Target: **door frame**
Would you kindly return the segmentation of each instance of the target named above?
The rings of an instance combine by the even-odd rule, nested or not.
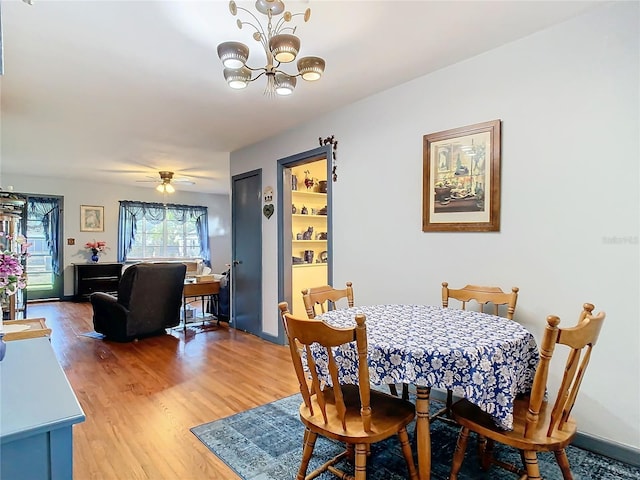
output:
[[[278,199],[277,203],[278,231],[278,302],[285,301],[292,305],[291,278],[292,267],[291,244],[291,229],[285,234],[285,216],[291,215],[291,186],[284,183],[284,173],[286,169],[325,159],[327,171],[327,250],[328,254],[327,275],[328,284],[332,284],[333,279],[332,254],[333,245],[332,222],[332,152],[332,145],[328,144],[313,149],[280,159],[277,163],[277,185]],[[286,342],[282,321],[278,318],[278,343],[282,344]]]
[[[235,308],[236,294],[235,267],[234,263],[236,259],[236,242],[242,240],[237,238],[235,231],[236,227],[234,195],[235,191],[235,182],[250,177],[257,175],[260,187],[262,188],[262,168],[231,176],[231,214],[232,236],[232,255],[230,269],[230,310],[229,315],[230,325],[236,328]],[[260,307],[257,313],[260,327],[260,332],[254,334],[263,339],[263,326],[264,326],[262,313],[263,291],[262,250],[262,222],[256,226],[256,234],[259,238],[259,243],[261,247],[258,253],[259,257],[259,265],[257,274],[260,280],[260,286],[259,291],[254,293],[259,297],[259,302]],[[259,199],[260,204],[262,199]]]
[[[25,208],[22,215],[23,233],[28,239],[27,230],[27,223],[29,199],[34,198],[56,199],[58,203],[59,213],[59,222],[57,234],[59,240],[58,244],[60,248],[56,253],[59,267],[59,275],[53,274],[54,281],[50,296],[45,297],[28,291],[28,284],[25,294],[25,306],[30,301],[34,301],[52,299],[67,300],[64,294],[64,246],[63,242],[64,236],[64,215],[65,211],[64,204],[64,196],[48,194],[26,193],[16,193],[26,198]]]

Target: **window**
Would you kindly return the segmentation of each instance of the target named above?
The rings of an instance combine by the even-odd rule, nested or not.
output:
[[[128,261],[158,259],[185,259],[202,258],[208,266],[210,261],[208,234],[207,207],[170,204],[160,204],[141,202],[120,201],[118,254],[119,261]]]

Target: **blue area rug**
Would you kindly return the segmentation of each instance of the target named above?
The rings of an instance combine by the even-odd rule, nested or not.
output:
[[[192,432],[216,455],[236,472],[243,480],[285,480],[295,478],[299,465],[302,449],[303,427],[298,417],[298,409],[302,397],[298,394],[226,418],[192,428]],[[575,480],[640,480],[640,469],[575,447],[568,447],[567,453]],[[397,436],[372,446],[372,454],[368,460],[368,480],[398,480],[408,478],[406,467],[397,439]],[[431,426],[432,456],[432,480],[444,480],[448,478],[451,461],[457,438],[458,429],[436,420]],[[517,476],[494,466],[486,473],[479,469],[475,435],[471,435],[463,467],[459,475],[459,480],[513,480]],[[341,445],[318,436],[312,460],[307,473],[339,453]],[[560,479],[561,475],[552,453],[540,453],[538,457],[542,476],[547,480]],[[519,453],[496,444],[495,453],[498,458],[520,465]],[[336,479],[332,475],[325,473],[316,478],[322,480]],[[413,433],[414,427],[410,424],[408,432]],[[344,469],[352,472],[347,464]]]

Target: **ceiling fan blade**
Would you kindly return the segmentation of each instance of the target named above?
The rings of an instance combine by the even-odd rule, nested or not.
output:
[[[98,171],[100,171],[108,173],[115,173],[136,174],[145,174],[149,172],[145,170],[137,170],[117,169],[101,169]]]

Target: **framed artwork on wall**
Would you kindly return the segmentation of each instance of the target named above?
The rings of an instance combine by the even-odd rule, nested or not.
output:
[[[501,120],[495,120],[425,135],[423,139],[423,231],[462,231],[469,232],[500,231],[500,170]]]
[[[93,232],[104,232],[104,207],[102,206],[81,205],[80,231]]]

